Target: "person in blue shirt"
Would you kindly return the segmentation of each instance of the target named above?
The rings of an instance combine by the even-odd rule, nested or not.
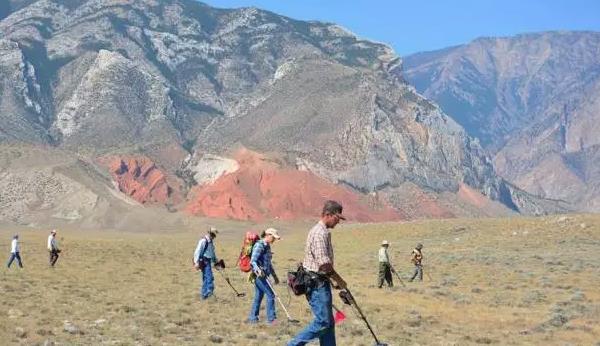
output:
[[[215,253],[214,240],[219,232],[215,228],[211,227],[206,235],[201,239],[199,241],[195,250],[193,260],[194,266],[197,270],[202,272],[201,280],[202,284],[200,291],[200,296],[203,301],[213,295],[214,291],[214,278],[211,265],[215,265],[218,261]]]
[[[266,296],[266,301],[267,323],[274,324],[276,320],[275,301],[275,294],[271,289],[267,281],[269,276],[273,277],[275,284],[279,284],[279,280],[274,270],[272,263],[272,258],[271,245],[277,240],[281,239],[276,229],[269,228],[263,232],[260,240],[255,244],[252,250],[251,261],[252,270],[255,275],[255,294],[248,319],[248,323],[257,323],[259,319],[258,316],[261,303],[264,296]]]

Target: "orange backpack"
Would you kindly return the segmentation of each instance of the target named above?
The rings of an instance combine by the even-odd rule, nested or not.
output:
[[[245,234],[245,238],[243,242],[238,260],[238,266],[242,272],[249,272],[252,270],[251,263],[252,250],[254,245],[259,239],[259,234],[249,231]]]

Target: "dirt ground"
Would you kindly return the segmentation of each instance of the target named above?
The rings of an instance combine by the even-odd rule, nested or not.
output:
[[[337,269],[346,279],[380,339],[390,345],[600,345],[600,215],[570,215],[539,218],[462,219],[381,224],[349,224],[335,229],[333,233]],[[291,295],[283,284],[275,288],[295,319],[301,320],[301,326],[287,323],[282,310],[277,306],[279,325],[245,325],[254,289],[235,267],[225,271],[237,289],[248,294],[238,299],[216,272],[216,299],[202,302],[198,298],[199,276],[190,266],[191,257],[201,232],[177,231],[147,234],[136,233],[59,231],[58,238],[64,250],[55,268],[48,268],[45,244],[48,230],[21,230],[6,227],[0,231],[0,247],[7,258],[11,234],[19,231],[25,268],[0,269],[0,345],[206,345],[217,343],[228,345],[283,345],[312,318],[304,298]],[[274,261],[281,278],[302,255],[308,225],[279,224],[284,239],[274,245]],[[362,322],[349,306],[344,306],[336,296],[334,303],[347,313],[348,319],[336,327],[338,345],[373,345],[373,340]],[[395,277],[395,288],[378,289],[375,285],[377,274],[377,252],[382,239],[390,241],[391,258],[406,285],[402,286]],[[217,254],[231,266],[235,263],[246,224],[227,223],[217,240]],[[426,274],[423,283],[406,282],[411,272],[410,253],[416,242],[422,242]]]

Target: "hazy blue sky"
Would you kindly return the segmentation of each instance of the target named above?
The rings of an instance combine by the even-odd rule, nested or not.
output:
[[[600,31],[600,0],[410,0],[287,0],[211,0],[204,2],[216,7],[229,8],[252,6],[268,10],[297,19],[310,20],[319,20],[338,23],[364,38],[387,43],[394,47],[397,52],[403,55],[419,51],[432,50],[458,44],[465,43],[479,36],[506,36],[520,33],[550,30],[587,30]]]

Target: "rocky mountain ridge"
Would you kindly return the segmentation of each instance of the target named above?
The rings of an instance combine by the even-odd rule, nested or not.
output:
[[[598,118],[600,114],[600,32],[545,32],[504,38],[480,38],[468,44],[434,52],[420,53],[406,58],[403,76],[427,97],[438,102],[443,109],[463,126],[495,155],[494,160],[498,173],[522,189],[547,198],[567,201],[580,211],[600,211],[600,179],[595,158],[599,155]]]
[[[11,0],[8,13],[0,23],[0,142],[42,145],[77,153],[93,161],[108,156],[122,163],[134,158],[153,163],[158,171],[183,195],[179,205],[172,210],[194,210],[208,217],[213,211],[185,206],[193,203],[199,186],[215,184],[243,168],[235,153],[246,149],[279,162],[267,170],[301,170],[331,185],[330,192],[342,184],[362,205],[375,214],[379,203],[388,204],[396,210],[396,218],[491,214],[512,212],[539,213],[562,210],[561,206],[519,191],[496,176],[489,157],[461,127],[434,104],[418,94],[399,74],[402,60],[386,45],[363,40],[334,24],[298,21],[254,8],[219,10],[191,0],[40,0],[27,3]],[[118,190],[133,197],[149,183],[134,172],[119,169],[112,179]],[[458,192],[465,187],[498,202],[492,209],[482,210],[482,205]],[[287,214],[303,198],[295,181],[289,181],[286,192],[276,192],[288,196]],[[261,218],[279,217],[264,208]],[[423,199],[412,200],[409,194],[421,194]],[[269,203],[264,195],[254,203]],[[419,201],[427,201],[428,208],[422,208]],[[366,196],[377,196],[372,204]],[[403,208],[418,211],[410,215]],[[256,193],[247,190],[239,196]]]

